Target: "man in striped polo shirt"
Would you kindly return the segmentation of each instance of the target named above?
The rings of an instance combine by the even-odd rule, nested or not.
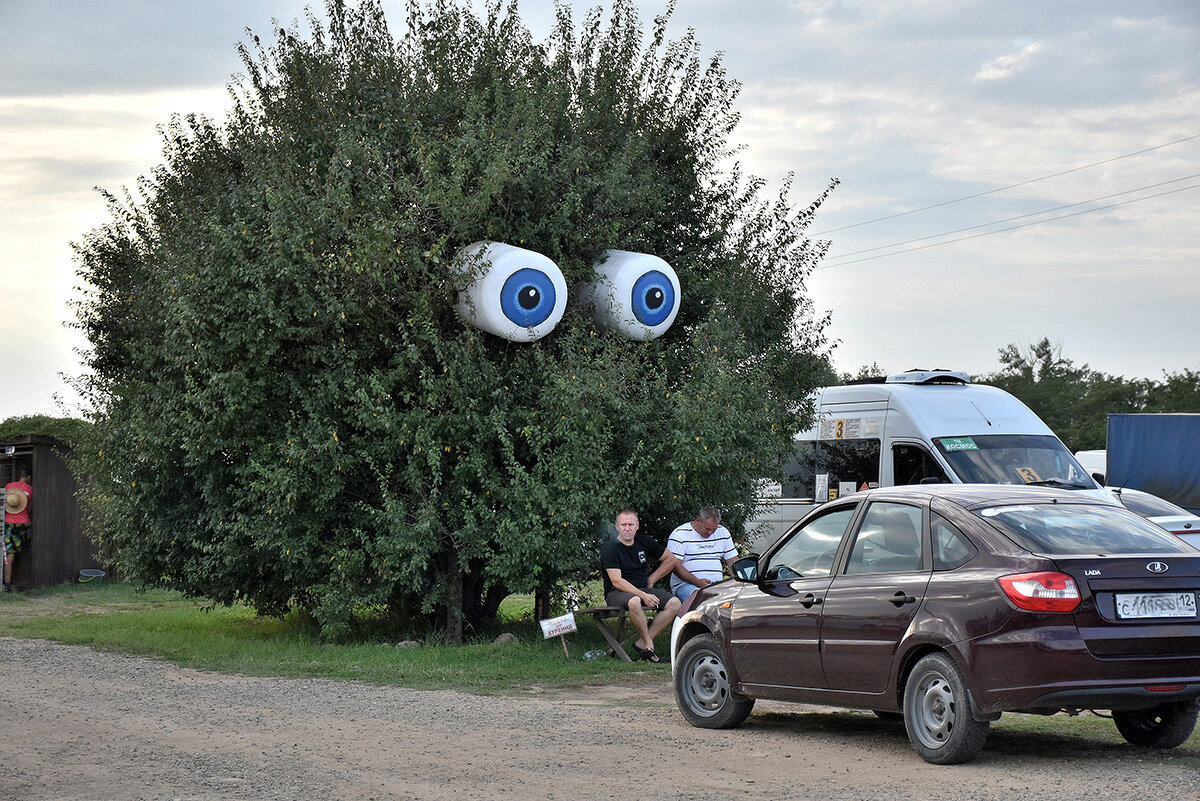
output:
[[[728,529],[720,524],[720,512],[716,507],[706,506],[700,510],[697,518],[676,528],[669,537],[667,549],[679,559],[670,578],[672,593],[683,602],[699,588],[720,580],[724,577],[724,564],[731,563],[738,557]]]

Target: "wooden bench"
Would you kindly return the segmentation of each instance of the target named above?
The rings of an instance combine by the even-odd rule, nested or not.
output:
[[[623,636],[628,612],[628,608],[605,605],[576,610],[574,614],[591,616],[594,622],[616,655],[627,663],[633,663],[624,646],[637,636],[636,628],[628,636]],[[652,619],[657,609],[645,609],[648,620]]]

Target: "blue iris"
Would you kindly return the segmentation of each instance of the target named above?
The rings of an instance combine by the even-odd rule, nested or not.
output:
[[[500,293],[501,309],[506,318],[521,327],[535,327],[546,321],[552,315],[556,302],[556,292],[552,279],[542,271],[531,268],[522,268],[513,273],[505,282]]]
[[[665,322],[675,309],[676,299],[674,286],[668,277],[661,271],[651,270],[642,275],[635,283],[632,292],[632,306],[634,314],[638,321],[647,326],[653,327]]]

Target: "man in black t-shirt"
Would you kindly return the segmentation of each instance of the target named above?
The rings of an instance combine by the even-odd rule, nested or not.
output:
[[[654,652],[654,638],[672,623],[681,605],[680,601],[667,591],[653,587],[659,579],[671,573],[677,562],[674,555],[651,537],[636,535],[640,524],[637,513],[631,510],[622,510],[616,517],[617,537],[601,545],[601,564],[607,605],[627,608],[630,619],[639,636],[633,643],[642,659],[654,663],[663,661]],[[659,610],[651,624],[646,617],[644,608]],[[658,566],[651,572],[651,560],[658,561]]]

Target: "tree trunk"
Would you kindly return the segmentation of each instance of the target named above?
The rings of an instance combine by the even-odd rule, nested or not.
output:
[[[469,572],[462,574],[462,617],[465,628],[474,633],[478,633],[495,621],[500,604],[509,594],[508,588],[502,585],[494,585],[485,588],[486,581],[483,575],[483,563],[471,563]]]
[[[447,600],[445,610],[445,632],[449,642],[457,645],[463,642],[463,624],[464,594],[463,590],[464,578],[463,572],[457,568],[457,559],[447,574],[449,583]]]

